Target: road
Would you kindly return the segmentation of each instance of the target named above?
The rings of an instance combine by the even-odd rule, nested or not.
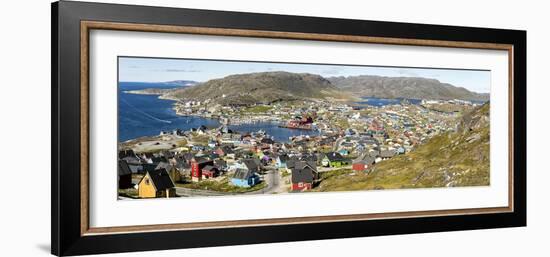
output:
[[[266,174],[262,177],[264,177],[264,181],[267,185],[268,186],[260,190],[244,193],[247,194],[268,194],[277,193],[281,192],[281,188],[282,186],[280,172],[276,169],[271,169],[266,172]]]
[[[338,138],[335,142],[333,146],[333,150],[334,152],[338,151],[339,148],[341,144],[344,139],[345,138]]]
[[[264,183],[268,184],[265,188],[258,190],[249,192],[241,193],[229,193],[219,192],[207,190],[189,189],[189,188],[176,187],[176,191],[177,195],[185,197],[210,196],[238,195],[268,194],[274,193],[281,192],[281,188],[282,184],[280,182],[281,180],[279,171],[275,169],[276,170],[268,170],[264,176]]]
[[[259,194],[263,194],[282,193],[287,191],[284,187],[284,183],[281,183],[281,174],[275,167],[271,167],[263,176],[263,181],[268,185],[264,188],[259,190],[243,193],[238,193],[220,192],[208,190],[192,189],[180,187],[176,187],[176,194],[183,197],[212,196],[236,195],[240,195],[247,194],[245,195]],[[132,182],[136,185],[140,179],[134,178]]]
[[[209,196],[216,196],[231,195],[235,193],[226,193],[213,191],[207,190],[192,189],[180,187],[176,187],[176,193],[178,196],[187,197]]]

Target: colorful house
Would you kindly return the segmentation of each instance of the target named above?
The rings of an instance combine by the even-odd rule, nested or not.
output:
[[[167,171],[164,169],[159,169],[152,171],[147,171],[145,175],[138,184],[138,196],[141,198],[152,198],[165,197],[167,198],[176,196],[175,186]]]
[[[294,166],[291,170],[292,173],[291,180],[292,183],[291,188],[292,191],[303,191],[312,189],[315,181],[318,179],[318,174],[316,166],[314,162],[298,161],[294,163]]]
[[[260,181],[258,176],[253,172],[247,169],[237,169],[234,175],[231,179],[231,184],[241,187],[251,187],[259,183]]]
[[[322,166],[327,167],[339,167],[343,166],[351,164],[350,163],[350,161],[342,156],[340,153],[334,152],[328,152],[324,157],[321,162]]]
[[[219,173],[218,169],[212,165],[206,165],[202,170],[202,178],[205,179],[217,177]]]
[[[202,172],[204,167],[208,165],[209,165],[213,166],[214,164],[212,160],[207,159],[198,157],[194,157],[191,161],[191,173],[192,181],[197,182],[201,180],[202,178]]]
[[[363,156],[365,157],[359,159],[359,160],[354,161],[352,165],[352,169],[355,171],[365,171],[371,167],[375,162],[375,158],[367,155]]]
[[[349,151],[346,149],[342,149],[338,151],[339,154],[345,156],[349,154]]]

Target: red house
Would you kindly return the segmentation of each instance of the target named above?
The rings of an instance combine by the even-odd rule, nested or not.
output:
[[[201,180],[203,176],[202,177],[202,172],[205,166],[209,165],[213,166],[213,161],[208,159],[196,157],[194,157],[191,161],[191,173],[192,181],[197,182]]]
[[[352,166],[352,170],[357,171],[365,171],[369,168],[374,164],[375,160],[374,158],[366,155],[364,155],[360,160],[353,162]]]
[[[291,182],[292,182],[291,189],[293,191],[303,191],[312,189],[314,183],[317,179],[318,175],[317,174],[316,166],[314,162],[299,161],[295,163],[293,168],[291,168],[292,173]]]
[[[368,165],[366,163],[362,162],[357,162],[352,164],[352,169],[355,171],[365,171],[368,167]]]
[[[205,179],[216,177],[218,176],[218,169],[215,167],[211,165],[206,165],[202,170],[202,178]]]

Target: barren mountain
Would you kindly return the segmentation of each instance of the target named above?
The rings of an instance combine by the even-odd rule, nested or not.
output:
[[[263,72],[259,73],[255,73],[232,75],[219,79],[210,80],[193,87],[183,88],[170,91],[163,95],[164,98],[183,100],[197,100],[202,101],[207,100],[224,105],[229,104],[243,105],[259,103],[270,103],[280,101],[310,99],[347,99],[351,98],[324,78],[318,75],[303,73],[275,72]]]
[[[362,97],[391,98],[428,99],[432,99],[447,100],[451,99],[472,100],[480,100],[485,101],[489,99],[489,94],[483,94],[472,92],[464,88],[451,85],[447,83],[443,83],[435,79],[431,79],[418,77],[389,77],[365,75],[360,76],[338,77],[333,77],[327,78],[331,83],[345,91],[354,93]]]

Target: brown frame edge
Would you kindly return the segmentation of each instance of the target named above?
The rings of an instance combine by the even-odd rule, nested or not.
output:
[[[103,234],[128,233],[219,228],[317,223],[330,222],[359,221],[381,219],[480,214],[514,212],[514,191],[513,180],[514,176],[513,157],[513,45],[488,43],[394,38],[324,34],[271,31],[182,26],[91,21],[82,20],[80,24],[80,105],[81,110],[80,117],[80,164],[80,175],[81,179],[80,190],[81,219],[80,226],[81,236],[87,236]],[[438,47],[504,50],[508,51],[509,73],[509,121],[509,136],[509,156],[508,207],[502,207],[437,210],[363,214],[319,216],[245,220],[219,221],[169,224],[163,224],[109,227],[89,227],[89,220],[89,63],[89,33],[91,29],[170,33],[227,36],[252,37],[343,42],[366,43]]]

